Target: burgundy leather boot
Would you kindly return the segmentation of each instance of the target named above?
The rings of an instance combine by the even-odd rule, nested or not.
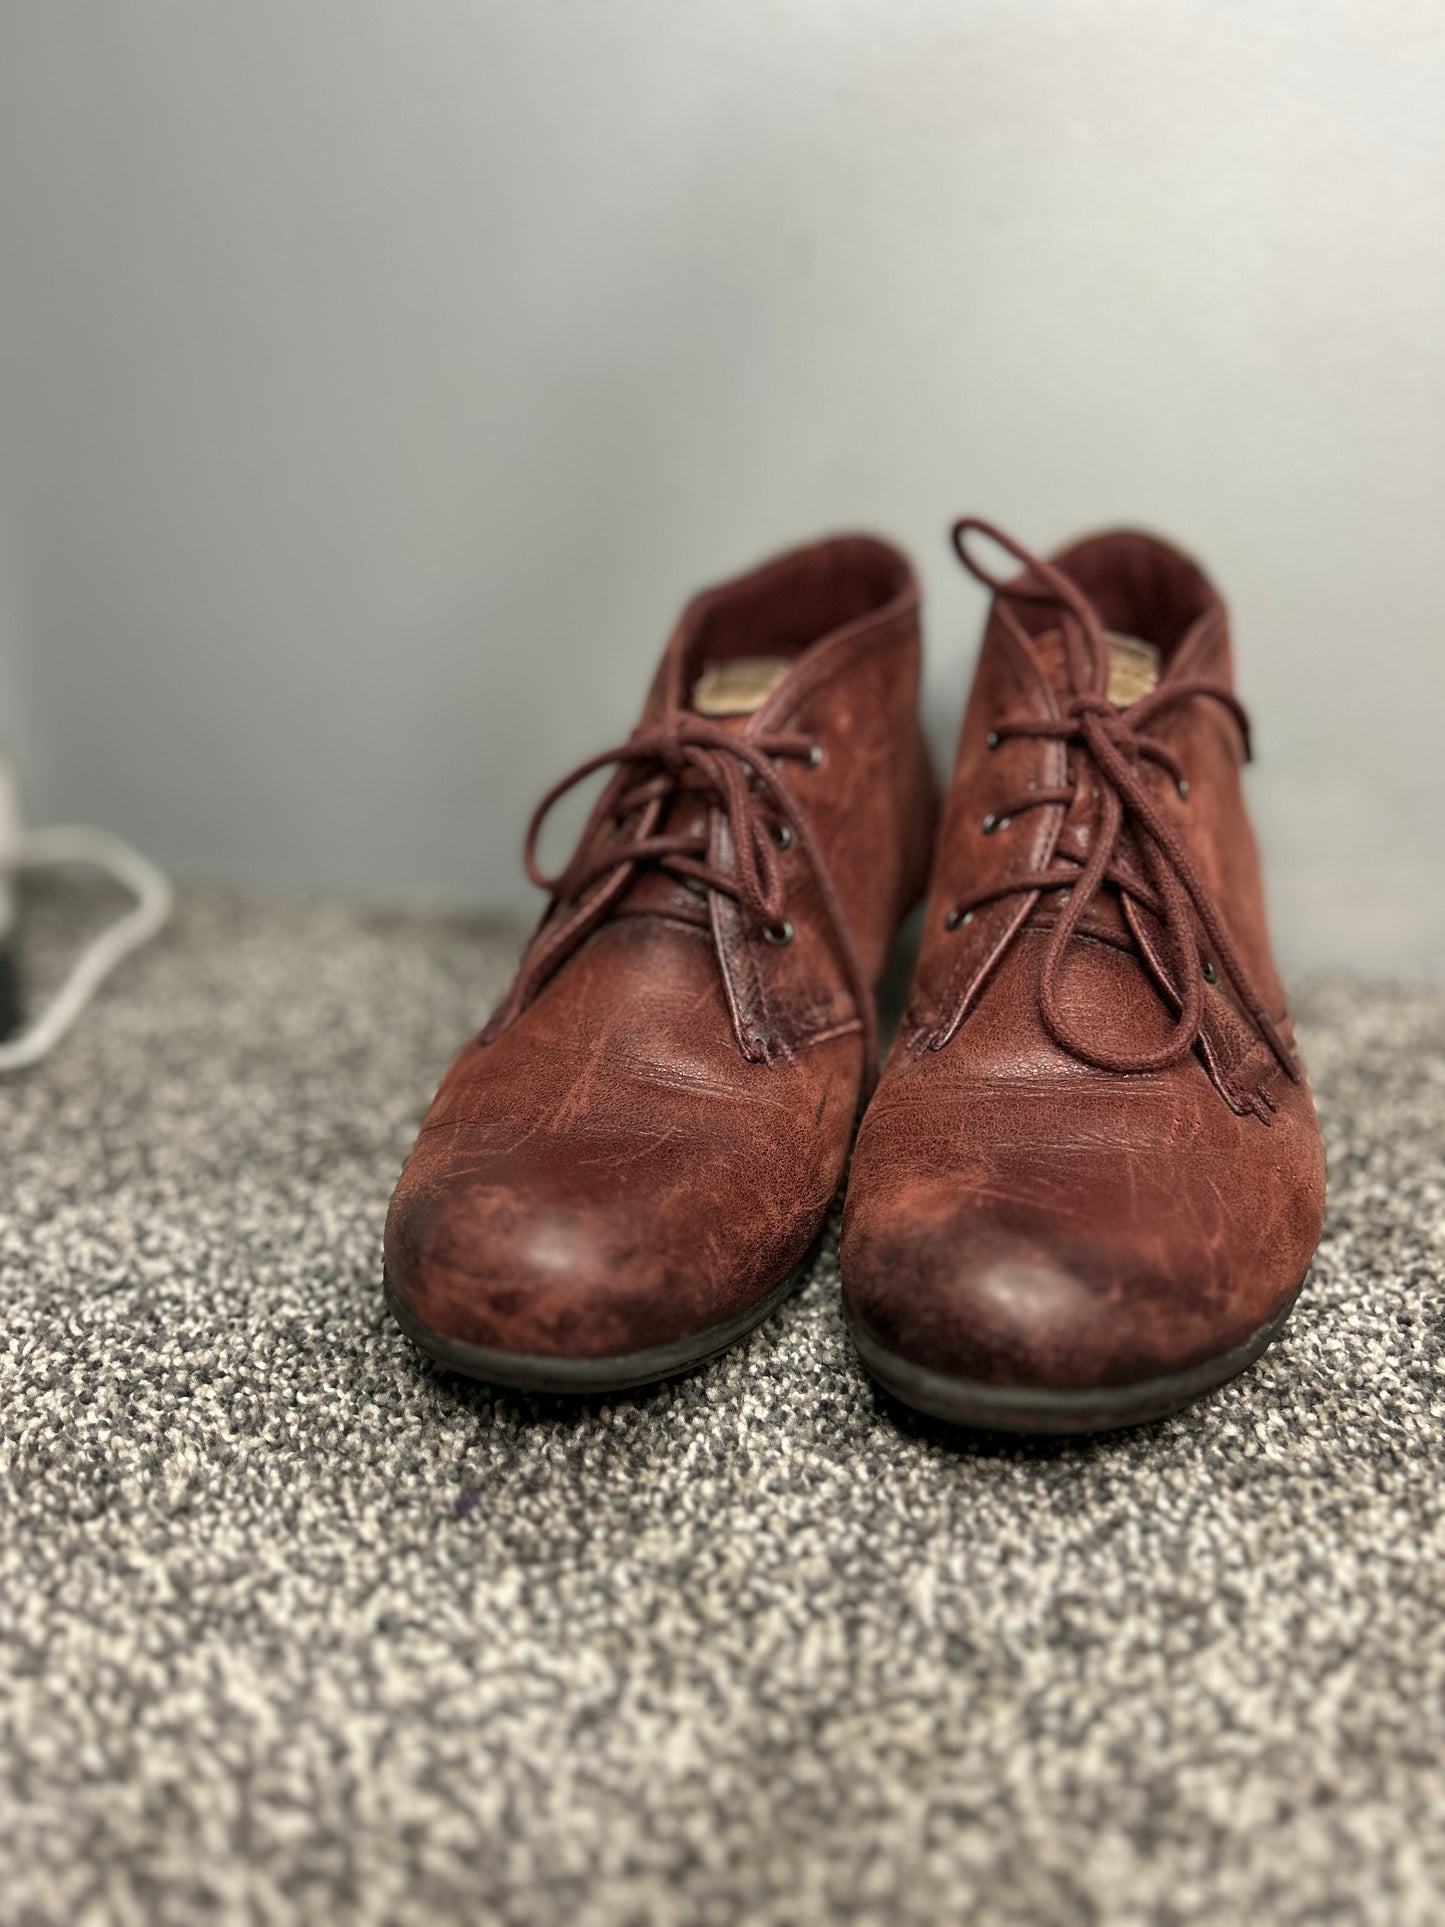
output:
[[[402,1329],[444,1365],[496,1382],[550,1391],[609,1391],[647,1383],[705,1360],[761,1321],[797,1280],[840,1185],[862,1095],[876,1076],[874,990],[895,926],[924,889],[936,796],[918,721],[918,593],[907,559],[879,541],[848,536],[800,550],[695,599],[680,618],[632,738],[579,768],[545,796],[527,834],[527,869],[552,898],[504,1004],[446,1074],[397,1186],[385,1233],[387,1295]],[[562,874],[543,877],[534,854],[542,819],[572,783],[616,765]]]
[[[923,1411],[971,1425],[1033,1431],[1095,1431],[1160,1417],[1247,1367],[1280,1329],[1300,1288],[1323,1225],[1324,1162],[1321,1138],[1268,945],[1256,849],[1242,798],[1238,765],[1248,756],[1247,721],[1233,694],[1227,612],[1205,575],[1178,550],[1139,532],[1101,534],[1044,563],[983,522],[961,521],[953,535],[964,563],[995,591],[939,839],[912,1002],[855,1146],[840,1254],[848,1314],[861,1356],[884,1387]],[[1007,583],[986,574],[968,543],[988,536],[1025,567]]]

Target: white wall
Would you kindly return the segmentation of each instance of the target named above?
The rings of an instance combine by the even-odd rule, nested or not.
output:
[[[930,700],[940,744],[952,736],[981,604],[944,549],[950,516],[981,508],[1038,545],[1123,517],[1172,531],[1214,567],[1233,603],[1262,759],[1253,783],[1287,961],[1407,971],[1445,964],[1445,860],[1436,810],[1445,689],[1445,6],[1425,0],[461,0],[0,0],[0,654],[0,687],[20,686],[32,812],[105,821],[184,874],[501,904],[522,898],[516,845],[529,802],[551,774],[625,732],[677,604],[693,586],[833,524],[876,526],[914,548],[929,590]]]

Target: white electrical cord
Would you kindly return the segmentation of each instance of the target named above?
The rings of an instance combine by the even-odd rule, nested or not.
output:
[[[169,882],[155,866],[119,839],[102,831],[77,825],[27,832],[20,829],[12,789],[0,762],[0,937],[4,936],[12,916],[7,873],[72,865],[86,865],[104,872],[136,898],[135,907],[114,922],[84,950],[40,1016],[0,1045],[0,1073],[31,1067],[47,1055],[69,1030],[104,980],[125,956],[151,938],[167,920],[173,900]]]

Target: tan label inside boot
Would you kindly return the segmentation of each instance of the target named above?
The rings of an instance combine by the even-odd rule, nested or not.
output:
[[[719,717],[750,714],[757,710],[791,668],[791,660],[773,657],[739,657],[705,666],[692,691],[692,708],[704,716]]]
[[[1109,657],[1107,700],[1121,708],[1126,708],[1135,701],[1153,691],[1157,685],[1162,657],[1157,647],[1139,638],[1108,631]]]

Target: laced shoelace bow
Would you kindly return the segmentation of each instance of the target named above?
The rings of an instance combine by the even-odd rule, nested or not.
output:
[[[1109,653],[1107,632],[1092,603],[1068,576],[986,521],[963,517],[952,532],[962,564],[987,588],[1005,598],[1049,602],[1059,606],[1069,698],[1059,718],[1005,717],[992,728],[991,747],[1011,738],[1051,739],[1088,756],[1101,794],[1100,814],[1089,854],[1082,866],[1060,858],[1043,869],[1020,872],[960,900],[949,916],[953,926],[987,903],[1022,893],[1062,891],[1065,901],[1049,935],[1040,975],[1039,1002],[1043,1025],[1060,1048],[1095,1068],[1124,1073],[1158,1072],[1180,1062],[1199,1042],[1204,1021],[1206,975],[1191,909],[1235,995],[1284,1070],[1296,1081],[1302,1076],[1298,1060],[1270,1014],[1183,839],[1149,791],[1146,764],[1164,769],[1184,797],[1189,793],[1184,771],[1168,746],[1144,731],[1164,710],[1200,697],[1224,707],[1239,725],[1247,759],[1250,753],[1248,716],[1230,691],[1201,677],[1171,680],[1121,710],[1107,696]],[[1179,985],[1169,983],[1144,945],[1143,959],[1178,1018],[1166,1040],[1156,1049],[1134,1053],[1108,1049],[1090,1041],[1065,1015],[1059,991],[1065,955],[1089,907],[1107,884],[1158,917]],[[1036,586],[997,579],[968,549],[971,535],[991,541],[1018,561]],[[990,831],[1032,806],[1071,803],[1074,789],[1035,788],[993,813]],[[1120,842],[1127,825],[1147,871],[1147,882],[1120,861]]]
[[[777,761],[794,758],[816,768],[822,753],[812,737],[790,731],[760,731],[745,737],[690,711],[674,711],[658,724],[640,729],[625,743],[586,760],[552,786],[536,807],[526,834],[523,857],[529,878],[552,897],[552,906],[525,958],[509,999],[482,1035],[494,1036],[607,916],[642,868],[649,865],[736,902],[752,930],[781,946],[792,940],[780,853],[796,844],[809,868],[838,950],[862,1030],[867,1088],[877,1076],[876,1017],[872,990],[831,877],[806,817],[779,774]],[[536,849],[545,820],[561,798],[586,778],[611,765],[618,766],[593,807],[568,864],[554,875],[541,870]],[[691,834],[664,829],[673,801],[686,792],[698,792],[723,811],[733,867],[710,862],[708,825]]]

